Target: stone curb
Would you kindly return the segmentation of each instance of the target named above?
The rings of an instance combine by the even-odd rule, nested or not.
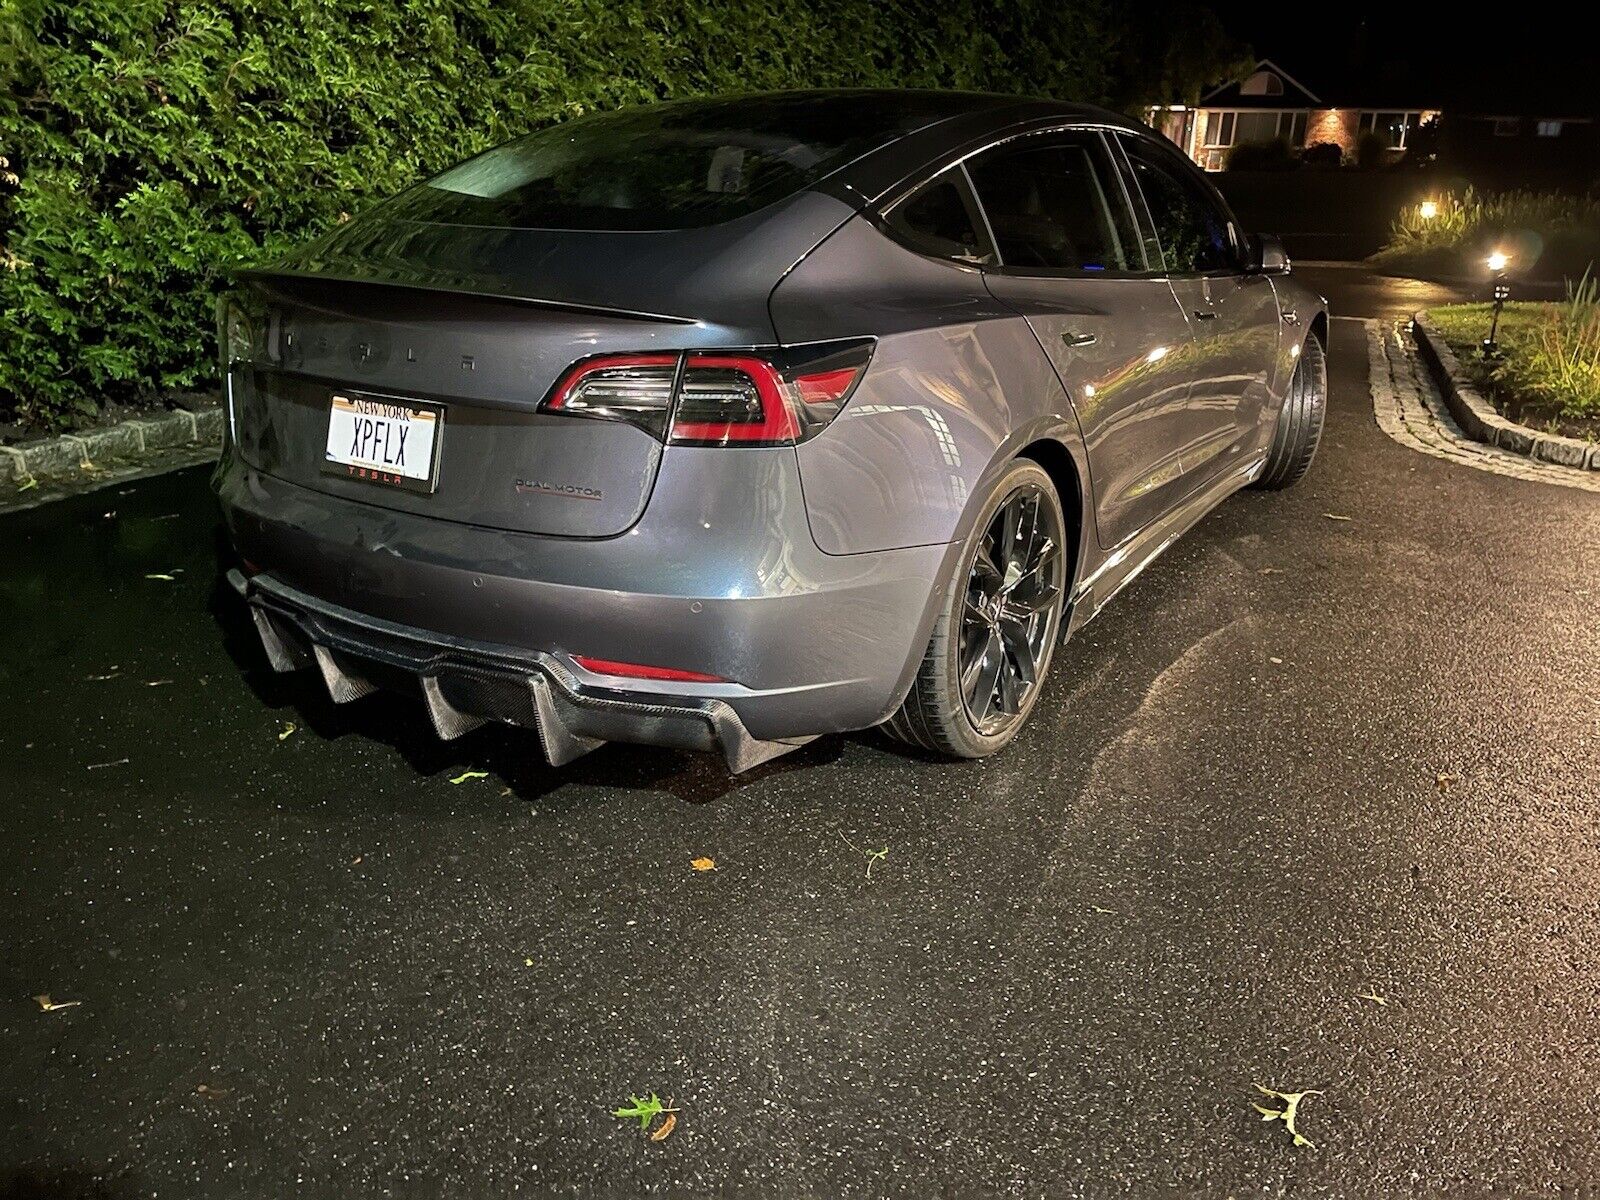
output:
[[[1559,465],[1581,469],[1600,470],[1600,446],[1568,437],[1540,432],[1513,422],[1498,413],[1469,380],[1456,357],[1426,312],[1417,312],[1413,318],[1416,341],[1423,359],[1436,374],[1444,402],[1463,430],[1473,439],[1524,456]]]
[[[86,475],[107,464],[135,462],[147,453],[193,446],[210,446],[220,449],[225,415],[220,406],[189,409],[179,408],[157,416],[133,418],[105,428],[54,437],[14,447],[0,447],[0,490],[17,491],[38,480],[65,481]]]

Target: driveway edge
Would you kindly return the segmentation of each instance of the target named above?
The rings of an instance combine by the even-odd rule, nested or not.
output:
[[[1600,472],[1576,469],[1534,459],[1473,438],[1464,431],[1445,400],[1439,372],[1427,363],[1408,319],[1393,320],[1363,319],[1367,337],[1370,390],[1374,420],[1385,434],[1403,446],[1456,465],[1505,476],[1600,494]]]
[[[1459,361],[1425,311],[1420,311],[1413,316],[1414,334],[1422,357],[1434,373],[1444,402],[1464,432],[1473,439],[1523,456],[1565,467],[1600,471],[1600,444],[1592,444],[1573,438],[1541,432],[1508,420],[1496,410],[1468,378]]]
[[[0,447],[0,506],[45,483],[59,485],[62,494],[72,494],[80,483],[97,483],[107,472],[125,476],[129,467],[141,473],[192,465],[197,451],[220,452],[225,411],[218,405],[177,408],[159,415],[133,418],[107,427],[43,439],[18,446]]]

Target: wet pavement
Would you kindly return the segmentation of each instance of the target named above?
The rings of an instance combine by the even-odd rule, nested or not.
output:
[[[0,906],[0,1196],[436,1196],[704,1194],[783,1196],[1156,1194],[1393,1196],[1581,1193],[1600,1177],[1600,624],[1600,498],[1456,467],[1395,445],[1373,423],[1361,326],[1334,322],[1329,430],[1312,475],[1292,492],[1234,497],[1141,576],[1060,658],[1028,731],[1000,758],[959,765],[922,760],[874,734],[828,739],[737,780],[710,757],[610,746],[558,772],[541,766],[526,734],[494,728],[442,745],[415,706],[379,696],[336,710],[312,677],[272,677],[219,574],[226,560],[203,470],[190,470],[0,518],[0,838],[8,860]],[[1308,271],[1344,314],[1385,315],[1417,306],[1419,290],[1345,271]],[[607,1111],[652,1090],[680,1110],[660,1143]],[[1303,1148],[1252,1109],[1254,1083],[1298,1093]]]

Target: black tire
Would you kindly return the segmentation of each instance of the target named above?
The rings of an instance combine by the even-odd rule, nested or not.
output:
[[[898,740],[948,757],[975,758],[991,755],[1009,743],[1025,722],[1040,693],[1056,645],[1076,547],[1075,534],[1067,525],[1060,499],[1047,473],[1034,462],[1018,459],[992,489],[963,547],[927,648],[905,703],[883,728]],[[1019,660],[997,621],[1006,622],[1011,635],[1017,635],[1019,618],[1006,606],[1029,578],[1036,582],[1018,602],[1019,609],[1040,605],[1029,618],[1028,646],[1039,645],[1027,689],[1013,712],[987,710],[990,720],[974,719],[961,679],[964,653],[971,668],[981,665],[972,660],[978,641],[998,649],[1001,674],[988,698],[994,709],[1007,709],[1006,684]],[[1014,502],[1025,512],[1035,502],[1034,521],[1047,521],[1057,548],[1047,570],[1054,597],[1045,600],[1045,557],[1039,567],[1014,577],[1006,570],[997,577],[1013,581],[986,598],[990,613],[987,633],[977,612],[982,578],[994,579],[996,528],[1003,509]],[[987,572],[978,566],[980,550],[986,555]],[[1023,539],[1019,529],[1009,541],[1020,546]],[[982,670],[969,678],[976,687]],[[990,660],[986,649],[975,656]]]
[[[1266,490],[1281,490],[1298,482],[1309,470],[1318,447],[1325,420],[1327,389],[1326,353],[1319,339],[1314,334],[1306,338],[1278,418],[1272,446],[1263,472],[1252,486]]]

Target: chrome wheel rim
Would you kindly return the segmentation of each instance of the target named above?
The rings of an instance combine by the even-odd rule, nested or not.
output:
[[[1014,492],[997,510],[977,545],[966,580],[958,658],[960,688],[968,717],[979,734],[994,736],[1016,723],[1026,709],[1048,661],[1061,599],[1065,566],[1060,519],[1057,510],[1040,487],[1028,484]]]

